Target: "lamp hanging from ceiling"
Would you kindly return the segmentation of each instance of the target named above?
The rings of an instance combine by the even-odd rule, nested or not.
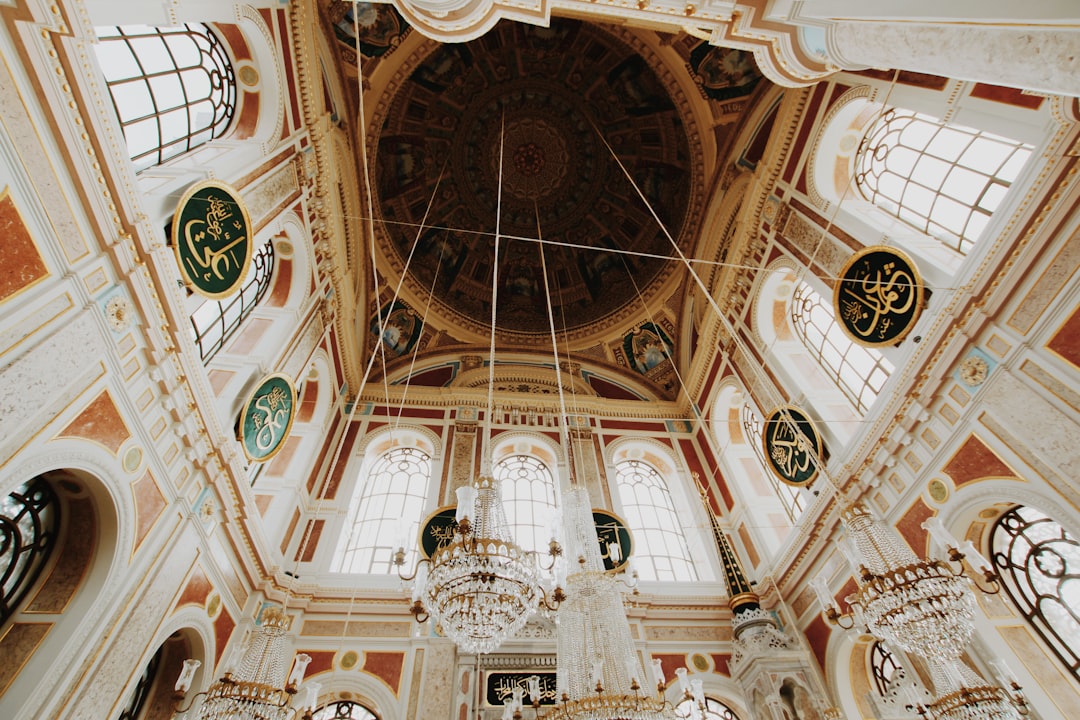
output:
[[[491,471],[490,441],[494,411],[494,381],[496,318],[498,295],[498,259],[500,255],[503,145],[500,140],[499,157],[499,182],[494,243],[487,401],[480,473],[473,485],[457,488],[456,530],[450,543],[436,550],[430,559],[421,560],[414,574],[402,578],[414,581],[411,612],[420,623],[431,617],[445,634],[465,653],[490,653],[519,631],[540,607],[554,611],[564,596],[558,583],[550,597],[540,583],[542,571],[551,570],[563,549],[554,538],[549,545],[550,565],[543,566],[537,553],[522,550],[515,542],[505,515],[499,487]],[[400,576],[405,557],[404,547],[398,547],[394,560]]]
[[[1016,720],[1027,714],[1026,701],[1016,680],[1009,678],[998,678],[1009,690],[987,683],[959,659],[974,633],[975,600],[972,585],[991,595],[1001,590],[997,575],[970,541],[960,544],[935,516],[922,524],[936,544],[944,548],[950,560],[920,559],[894,530],[875,518],[866,508],[855,504],[842,514],[848,537],[839,547],[856,572],[857,591],[847,598],[851,611],[843,614],[834,607],[824,576],[818,576],[811,583],[829,621],[845,629],[863,625],[871,635],[926,661],[931,670],[936,698],[925,706],[915,697],[907,707],[930,720]],[[963,560],[981,572],[982,579],[971,579]]]
[[[200,697],[202,702],[195,717],[199,720],[310,720],[317,705],[320,684],[307,683],[302,701],[296,707],[292,704],[311,657],[305,654],[297,655],[287,676],[290,649],[285,639],[291,621],[281,606],[269,606],[262,611],[260,623],[244,642],[239,645],[223,675],[205,691],[196,695],[188,708],[178,707],[190,688],[201,661],[193,659],[186,660],[174,689],[177,713],[186,714]]]

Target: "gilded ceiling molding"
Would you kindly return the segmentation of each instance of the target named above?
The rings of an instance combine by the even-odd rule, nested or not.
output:
[[[781,86],[798,87],[813,84],[838,69],[803,51],[798,38],[799,25],[763,20],[767,0],[738,3],[727,0],[611,0],[602,4],[589,0],[526,0],[519,2],[492,0],[389,0],[413,28],[425,36],[441,42],[466,42],[480,37],[503,19],[544,26],[550,25],[552,14],[592,18],[605,22],[652,28],[673,34],[686,33],[709,41],[713,45],[751,51],[764,75]]]

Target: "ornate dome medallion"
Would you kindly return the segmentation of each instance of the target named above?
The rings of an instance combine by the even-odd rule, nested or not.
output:
[[[649,299],[674,268],[671,244],[604,143],[609,143],[672,236],[684,246],[699,174],[684,123],[688,103],[670,88],[674,80],[645,46],[626,33],[623,40],[595,26],[568,20],[553,20],[550,29],[503,22],[476,42],[435,46],[400,82],[387,109],[378,142],[375,169],[382,234],[399,269],[416,244],[407,281],[420,298],[434,285],[436,306],[454,321],[486,336],[489,327],[494,235],[502,187],[498,328],[527,342],[532,333],[547,338],[548,324],[537,232],[548,242],[545,251],[556,320],[581,336],[602,330],[598,323],[622,322],[643,312],[637,291]],[[421,221],[426,229],[416,238]]]

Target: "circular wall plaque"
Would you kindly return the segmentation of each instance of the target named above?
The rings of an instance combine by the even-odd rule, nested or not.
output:
[[[869,346],[892,345],[902,340],[917,322],[924,303],[924,286],[914,262],[905,254],[893,248],[881,246],[863,248],[851,257],[841,271],[834,292],[834,309],[841,326],[851,339],[860,345]]]
[[[765,421],[762,437],[765,456],[770,469],[784,483],[795,486],[809,486],[819,473],[815,458],[824,460],[824,448],[822,440],[809,418],[799,409],[793,406],[780,406],[769,414]]]
[[[214,181],[204,181],[195,185],[186,192],[178,205],[172,221],[171,239],[184,282],[191,289],[208,298],[217,299],[229,296],[241,287],[249,268],[253,248],[251,223],[245,206],[236,192],[225,184]]]
[[[239,425],[239,437],[246,456],[253,462],[266,462],[280,451],[288,435],[295,416],[296,390],[290,378],[282,374],[273,374],[265,377],[247,399],[242,409]]]
[[[421,524],[419,536],[419,547],[421,555],[425,558],[430,558],[441,548],[448,545],[452,542],[457,530],[456,511],[456,506],[446,506],[437,509],[426,518]]]
[[[623,519],[607,510],[594,508],[592,512],[600,549],[600,554],[605,570],[610,571],[621,570],[625,567],[633,551],[633,536]],[[613,544],[618,546],[619,561],[615,562],[609,548]]]

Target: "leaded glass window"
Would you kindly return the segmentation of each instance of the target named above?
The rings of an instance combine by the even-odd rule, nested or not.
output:
[[[781,502],[789,518],[793,523],[800,516],[805,509],[803,493],[796,487],[780,482],[776,475],[768,469],[769,465],[764,455],[762,436],[765,424],[748,404],[743,404],[741,415],[744,434],[754,451],[763,470],[771,485],[774,492]]]
[[[99,43],[94,47],[128,146],[129,156],[137,172],[160,164],[224,134],[235,112],[237,95],[234,69],[222,43],[204,24],[189,24],[179,27],[155,27],[139,25],[96,28]]]
[[[504,509],[516,543],[524,550],[546,553],[550,537],[550,520],[556,504],[555,482],[551,472],[545,464],[537,458],[526,454],[515,454],[500,460],[493,469],[494,478],[499,482]]]
[[[685,522],[679,518],[666,482],[657,470],[647,462],[631,459],[619,462],[615,465],[617,486],[627,523],[634,534],[636,567],[642,579],[665,581],[694,581],[699,578],[692,562],[683,529]]]
[[[237,330],[267,293],[270,288],[275,259],[273,242],[268,240],[254,253],[247,280],[239,292],[226,299],[218,300],[206,300],[190,317],[195,342],[204,364],[208,364]]]
[[[991,561],[1001,578],[1003,587],[1023,616],[1074,676],[1080,679],[1080,560],[1080,541],[1059,523],[1035,508],[1018,506],[1003,514],[994,525],[990,537]]]
[[[328,704],[316,710],[312,716],[312,720],[378,720],[377,716],[367,708],[355,702],[343,700]]]
[[[878,640],[871,646],[869,657],[871,675],[878,693],[883,697],[887,695],[892,688],[894,679],[898,672],[902,673],[901,668],[894,655]]]
[[[858,412],[865,413],[873,403],[895,367],[879,351],[856,344],[848,338],[836,320],[832,305],[807,283],[799,281],[794,292],[791,305],[791,320],[796,334],[811,353],[817,357],[820,366]]]
[[[944,123],[930,116],[889,108],[865,135],[857,157],[856,184],[863,196],[878,207],[963,254],[967,254],[1004,198],[1030,156],[1032,148],[1022,143],[971,128]]]
[[[416,447],[394,447],[377,457],[364,477],[350,509],[347,530],[335,552],[330,571],[350,573],[394,573],[393,556],[396,544],[406,538],[406,567],[412,567],[416,562],[414,542],[425,505],[428,485],[431,473],[431,459],[426,453]]]
[[[676,706],[675,712],[676,718],[686,718],[692,720],[739,720],[737,714],[727,705],[710,697],[705,697],[705,708],[700,707],[693,699],[685,699]]]
[[[57,497],[50,484],[38,476],[0,500],[0,624],[6,621],[16,610],[39,576],[54,547],[59,526],[60,511]]]

